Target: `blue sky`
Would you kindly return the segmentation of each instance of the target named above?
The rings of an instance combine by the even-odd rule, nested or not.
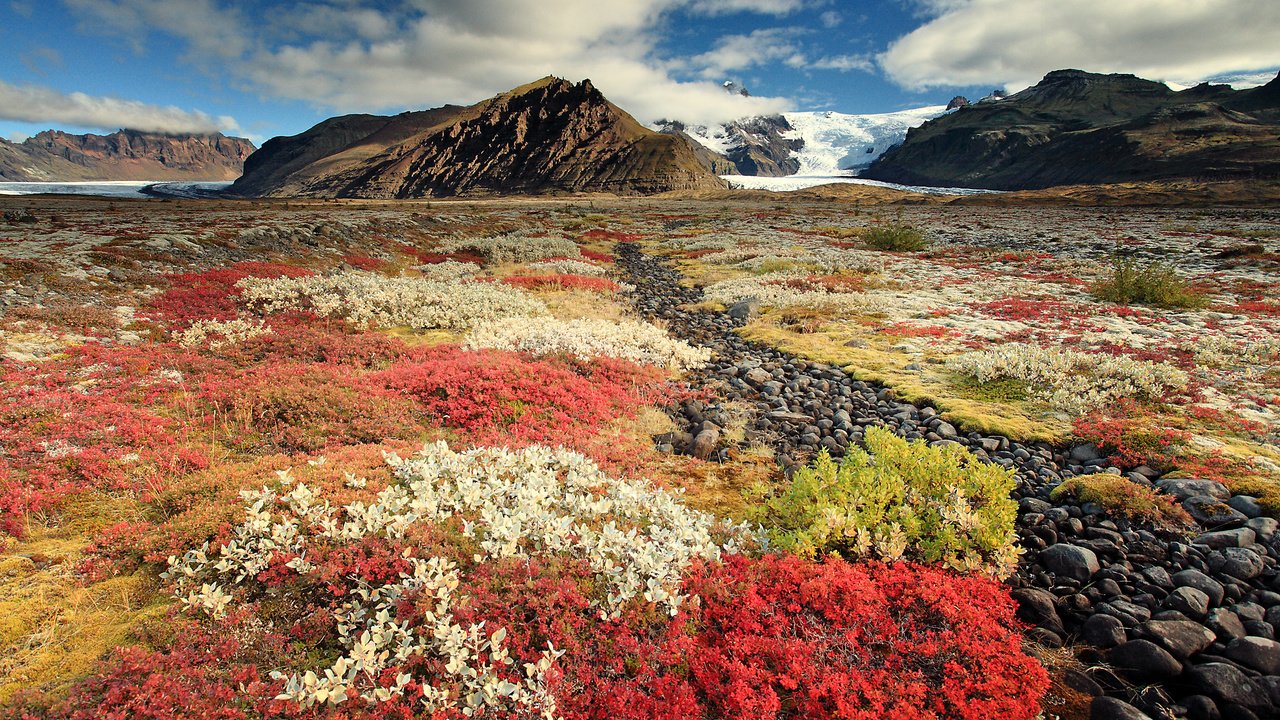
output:
[[[1280,2],[1261,0],[870,0],[412,0],[373,2],[358,0],[0,0],[0,137],[21,137],[49,127],[79,131],[108,131],[123,126],[176,132],[220,130],[256,139],[299,132],[327,117],[344,112],[389,113],[453,103],[470,103],[547,74],[592,79],[610,98],[646,123],[667,116],[698,124],[781,110],[830,110],[862,114],[944,103],[953,95],[981,96],[993,88],[1019,89],[1060,67],[1135,74],[1185,85],[1208,78],[1234,78],[1247,84],[1265,81],[1280,65]],[[718,86],[727,79],[745,84],[752,98],[729,95]]]

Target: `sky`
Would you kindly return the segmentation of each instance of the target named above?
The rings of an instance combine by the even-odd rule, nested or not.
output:
[[[876,113],[946,103],[954,94],[976,99],[997,88],[1012,92],[1033,84],[1052,69],[1132,73],[1179,87],[1210,79],[1244,86],[1265,83],[1280,69],[1280,0],[380,0],[0,0],[0,137],[16,141],[46,128],[107,133],[121,127],[176,133],[219,131],[260,142],[273,136],[295,134],[332,115],[357,112],[385,114],[476,101],[550,74],[577,81],[588,77],[607,97],[647,124],[665,118],[703,125],[758,114],[800,110]],[[749,89],[750,97],[724,92],[725,80]]]

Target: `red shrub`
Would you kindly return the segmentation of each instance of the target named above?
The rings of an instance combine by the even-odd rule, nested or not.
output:
[[[578,289],[596,292],[611,293],[619,290],[619,286],[613,281],[606,278],[571,274],[559,274],[555,275],[529,276],[511,276],[501,279],[504,283],[523,289],[554,288],[567,290]]]
[[[423,351],[417,361],[399,364],[375,376],[384,386],[409,394],[424,405],[430,417],[448,427],[467,430],[478,443],[504,440],[557,443],[574,434],[601,426],[613,418],[632,415],[644,401],[643,393],[654,374],[629,363],[614,361],[574,361],[566,359],[531,360],[514,353],[499,351],[463,351],[455,346],[444,346]]]
[[[312,274],[310,270],[281,264],[250,262],[242,262],[229,267],[198,273],[179,274],[168,277],[170,287],[149,302],[147,308],[153,315],[174,327],[183,327],[198,319],[215,319],[226,320],[234,318],[238,313],[237,300],[239,291],[234,284],[247,277],[300,277]]]
[[[346,255],[341,258],[343,262],[357,269],[369,271],[379,271],[387,267],[389,263],[384,259],[363,255]]]
[[[600,263],[612,263],[613,259],[612,255],[587,249],[581,249],[580,253],[582,257],[588,260]]]
[[[388,438],[413,437],[422,431],[420,415],[413,401],[393,392],[348,368],[290,363],[256,368],[235,378],[210,380],[204,384],[200,395],[211,405],[215,421],[227,429],[227,442],[233,445],[252,448],[263,442],[285,450],[315,451],[329,446],[380,442]]]

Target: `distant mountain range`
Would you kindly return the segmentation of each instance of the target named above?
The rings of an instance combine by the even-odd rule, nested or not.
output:
[[[647,128],[605,98],[589,81],[574,83],[550,76],[468,107],[450,105],[392,116],[352,115],[331,118],[298,135],[270,139],[256,153],[250,141],[218,135],[163,135],[125,130],[106,136],[44,132],[22,143],[0,142],[0,180],[120,180],[237,179],[228,192],[242,197],[405,198],[516,194],[600,192],[628,195],[727,188],[720,175],[819,176],[852,175],[902,184],[1015,190],[1067,185],[1171,180],[1280,179],[1280,79],[1247,91],[1206,84],[1180,91],[1130,75],[1104,75],[1064,69],[1050,73],[1036,86],[1009,96],[997,92],[973,104],[957,97],[949,104],[868,116],[807,111],[749,118],[713,127],[688,126],[674,121]]]
[[[649,130],[608,100],[587,80],[577,84],[550,76],[469,107],[451,106],[393,116],[350,115],[327,120],[299,135],[270,140],[246,162],[244,174],[229,191],[247,197],[275,196],[378,198],[446,197],[467,195],[573,192],[606,192],[629,195],[726,187],[699,158],[693,145],[682,138]]]
[[[658,127],[664,132],[681,135],[695,142],[709,153],[713,166],[720,174],[780,177],[792,175],[813,176],[837,176],[854,174],[864,169],[891,147],[902,142],[908,130],[945,113],[950,108],[939,105],[882,114],[847,114],[829,111],[813,112],[789,112],[778,115],[750,118],[716,126],[686,126],[677,122],[661,122]]]
[[[1239,91],[1225,85],[1204,84],[1177,92],[1160,83],[1120,74],[1103,75],[1074,70],[1051,71],[1039,84],[1010,96],[964,107],[909,131],[901,144],[882,155],[862,176],[872,179],[905,184],[1015,190],[1067,185],[1186,179],[1205,180],[1280,179],[1280,77],[1261,87]]]
[[[107,135],[84,134],[80,136],[50,129],[18,144],[0,140],[0,180],[21,182],[36,181],[210,180],[233,180],[241,174],[245,160],[257,149],[249,140],[221,135],[175,135],[123,130]]]

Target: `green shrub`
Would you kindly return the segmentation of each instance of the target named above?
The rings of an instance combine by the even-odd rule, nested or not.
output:
[[[1093,474],[1069,479],[1052,490],[1051,497],[1056,501],[1067,498],[1099,504],[1110,513],[1136,521],[1149,523],[1164,527],[1184,527],[1190,524],[1191,518],[1182,507],[1176,504],[1176,499],[1145,486],[1133,482],[1122,476],[1111,474]]]
[[[918,251],[926,249],[929,244],[924,235],[919,229],[902,224],[879,226],[869,228],[863,232],[862,239],[870,248],[886,251]]]
[[[754,510],[754,519],[767,527],[775,544],[806,557],[833,552],[848,558],[874,556],[889,560],[906,559],[968,570],[984,568],[1003,575],[1012,570],[1017,561],[1014,526],[1018,505],[1008,497],[1015,484],[1013,472],[979,460],[960,446],[931,447],[922,441],[907,442],[883,428],[871,427],[864,438],[870,453],[852,446],[843,460],[837,464],[824,450],[810,467],[796,470],[789,485]]]
[[[1172,266],[1159,261],[1144,265],[1132,259],[1118,257],[1113,260],[1111,275],[1095,284],[1091,293],[1100,300],[1124,304],[1142,304],[1165,308],[1199,308],[1208,305],[1208,299],[1189,285],[1186,281]]]

